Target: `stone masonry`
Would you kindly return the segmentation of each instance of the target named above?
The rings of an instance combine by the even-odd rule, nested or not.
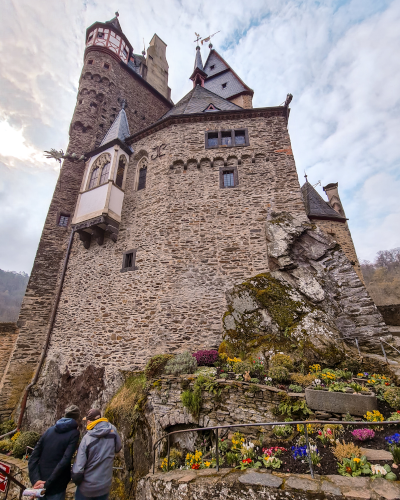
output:
[[[0,382],[0,406],[8,416],[12,412],[24,388],[32,377],[42,350],[58,280],[71,229],[58,226],[59,214],[73,215],[81,184],[85,163],[64,160],[42,233],[35,260],[18,321],[20,332],[17,344],[7,373]],[[125,67],[108,53],[92,51],[85,56],[83,69],[80,79],[76,105],[70,128],[70,138],[67,152],[81,154],[91,150],[98,146],[121,106],[121,98],[125,99],[127,103],[126,107],[131,133],[151,124],[164,114],[172,105],[132,71]],[[110,69],[103,67],[106,62]]]
[[[8,366],[18,335],[18,329],[16,323],[5,322],[7,323],[0,323],[0,354],[1,352],[0,361],[0,381],[7,370]],[[0,407],[0,419],[2,414],[2,410]],[[0,388],[1,391],[1,385]]]

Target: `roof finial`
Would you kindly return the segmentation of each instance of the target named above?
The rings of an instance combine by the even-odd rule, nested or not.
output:
[[[209,46],[208,46],[210,50],[213,48],[213,44],[210,42]]]
[[[119,17],[119,13],[117,10],[115,13],[116,18],[117,17]]]
[[[142,55],[145,56],[146,55],[145,46],[144,37],[143,40],[143,48]]]
[[[125,98],[122,98],[120,102],[121,104],[121,109],[125,109],[127,103]]]
[[[308,178],[305,170],[304,172],[304,176],[306,180],[306,182],[308,182]]]

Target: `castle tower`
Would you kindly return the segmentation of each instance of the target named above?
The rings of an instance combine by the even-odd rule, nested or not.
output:
[[[133,53],[131,44],[123,32],[117,14],[113,19],[104,23],[96,22],[87,29],[83,66],[80,78],[76,104],[69,131],[68,153],[87,154],[91,160],[99,153],[103,139],[111,124],[115,123],[122,103],[126,109],[119,115],[120,121],[129,120],[129,133],[137,132],[158,120],[173,104],[163,94],[146,81],[145,60]],[[5,373],[0,373],[0,419],[9,417],[19,401],[23,390],[30,381],[37,366],[46,339],[52,312],[56,309],[55,295],[61,274],[71,231],[72,218],[75,212],[77,200],[83,197],[84,175],[89,167],[83,161],[79,162],[66,159],[63,163],[46,219],[19,318],[18,323],[20,333]],[[118,176],[119,160],[124,155],[128,159],[131,150],[116,141],[109,144],[113,152],[111,174]],[[106,213],[111,214],[114,199],[110,189],[110,198]],[[113,177],[113,188],[118,180]],[[162,56],[165,61],[165,48]],[[115,219],[106,219],[114,223]],[[81,215],[77,212],[78,221]]]
[[[354,268],[361,281],[364,282],[361,267],[357,255],[346,216],[339,197],[338,190],[338,183],[333,184],[329,184],[322,189],[328,194],[329,204],[324,200],[310,183],[306,180],[301,189],[308,217],[329,234],[334,237],[341,246],[344,252]]]

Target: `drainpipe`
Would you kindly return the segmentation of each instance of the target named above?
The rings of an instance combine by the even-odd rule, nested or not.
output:
[[[26,407],[27,399],[31,388],[36,384],[46,356],[56,315],[61,294],[71,249],[75,232],[75,229],[72,229],[64,261],[59,285],[57,289],[56,294],[51,313],[46,339],[39,362],[34,375],[33,379],[26,388],[22,399],[20,413],[16,429],[0,436],[0,439],[13,434],[19,430],[21,426]]]

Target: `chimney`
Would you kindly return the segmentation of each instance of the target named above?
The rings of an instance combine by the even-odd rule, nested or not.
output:
[[[331,183],[322,188],[324,189],[329,201],[329,205],[343,217],[346,217],[339,195],[338,190],[338,183]]]

